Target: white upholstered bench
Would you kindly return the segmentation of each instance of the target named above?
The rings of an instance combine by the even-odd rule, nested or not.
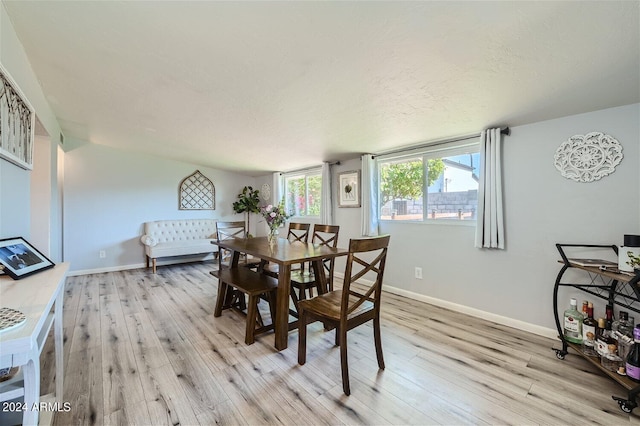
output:
[[[163,220],[144,223],[144,234],[140,239],[144,245],[146,257],[146,266],[149,267],[149,260],[152,260],[153,273],[156,273],[157,258],[190,255],[205,254],[211,254],[218,251],[217,246],[211,243],[216,237],[216,219],[182,219],[178,220]]]

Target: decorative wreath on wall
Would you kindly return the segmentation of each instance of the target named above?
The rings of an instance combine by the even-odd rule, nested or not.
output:
[[[621,162],[623,157],[621,145],[614,137],[598,132],[592,132],[585,135],[574,135],[560,145],[554,156],[554,165],[559,170],[563,177],[580,182],[591,182],[602,178],[614,172],[617,165]]]

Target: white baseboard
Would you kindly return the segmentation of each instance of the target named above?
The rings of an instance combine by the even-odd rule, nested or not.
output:
[[[67,276],[79,276],[83,275],[103,273],[110,272],[114,272],[142,268],[146,268],[146,263],[139,263],[141,264],[122,265],[110,267],[90,269],[69,271]]]
[[[145,268],[146,270],[146,263],[137,263],[139,264],[122,265],[100,268],[70,271],[66,276],[76,276],[101,273],[122,271],[127,270]],[[203,258],[190,258],[186,257],[182,259],[178,258],[169,260],[157,260],[157,266],[162,266],[175,264],[196,262],[209,260],[213,261],[214,257],[212,255],[208,255]],[[151,267],[149,267],[149,271],[151,271]]]
[[[403,289],[383,284],[383,290],[393,294],[420,301],[485,320],[490,321],[517,329],[553,339],[557,339],[558,333],[556,329],[544,327],[485,311],[424,295]],[[343,279],[344,275],[340,273],[335,273],[336,277]]]

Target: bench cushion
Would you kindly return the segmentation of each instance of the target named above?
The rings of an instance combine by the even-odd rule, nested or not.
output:
[[[158,244],[169,242],[198,240],[215,238],[216,228],[215,219],[186,219],[182,220],[165,220],[149,222],[145,222],[145,235],[150,237]]]
[[[218,248],[211,243],[215,239],[216,225],[215,219],[180,219],[178,220],[164,220],[148,222],[144,223],[144,228],[145,234],[141,237],[141,241],[144,245],[145,249],[145,254],[151,258],[167,257],[218,252]]]
[[[152,247],[146,246],[145,249],[147,255],[152,258],[186,255],[191,254],[210,253],[217,252],[217,247],[211,243],[213,239],[204,239],[202,240],[179,241],[160,243]]]

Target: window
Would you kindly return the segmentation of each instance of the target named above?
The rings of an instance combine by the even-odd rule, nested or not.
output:
[[[425,149],[400,156],[396,155],[392,157],[378,156],[379,208],[380,220],[424,221],[443,220],[467,221],[476,219],[478,194],[479,161],[480,157],[478,143],[473,143],[463,147],[450,145],[431,150]]]
[[[285,197],[285,207],[287,211],[294,214],[294,216],[320,216],[322,185],[321,169],[314,169],[304,172],[295,172],[284,175]]]

